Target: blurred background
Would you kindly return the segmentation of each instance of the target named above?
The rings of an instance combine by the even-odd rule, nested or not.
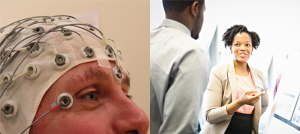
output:
[[[205,0],[206,9],[204,16],[204,23],[197,42],[207,53],[211,60],[211,68],[215,66],[215,65],[227,63],[233,59],[233,55],[230,52],[229,48],[226,49],[222,40],[222,36],[225,31],[232,26],[238,24],[245,25],[249,31],[255,31],[260,36],[261,42],[257,50],[254,50],[253,55],[250,57],[249,64],[254,67],[261,70],[263,73],[267,82],[269,97],[269,107],[261,118],[259,134],[262,134],[264,131],[271,113],[271,111],[273,104],[273,93],[277,78],[285,69],[287,62],[286,55],[300,48],[299,39],[300,33],[300,1],[296,0],[284,0],[286,1],[278,0]],[[162,0],[150,0],[150,29],[158,28],[165,16],[162,4]]]
[[[150,116],[150,100],[149,65],[150,54],[149,51],[149,24],[150,20],[149,16],[150,12],[149,0],[0,0],[0,27],[21,19],[34,16],[50,15],[73,15],[78,18],[97,27],[109,38],[114,40],[122,52],[125,68],[127,68],[130,73],[132,78],[131,83],[131,87],[129,94],[133,96],[133,100],[140,108],[144,110],[148,117]]]

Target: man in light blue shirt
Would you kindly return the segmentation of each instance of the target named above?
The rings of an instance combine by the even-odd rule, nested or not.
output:
[[[209,58],[205,51],[196,43],[195,39],[197,39],[201,30],[203,22],[203,14],[205,10],[205,4],[204,0],[185,1],[181,0],[163,0],[163,4],[166,16],[159,28],[155,29],[150,32],[150,113],[150,134],[162,134],[166,133],[171,134],[184,134],[197,133],[200,128],[197,126],[199,113],[202,102],[203,94],[207,86],[210,69],[210,63]]]

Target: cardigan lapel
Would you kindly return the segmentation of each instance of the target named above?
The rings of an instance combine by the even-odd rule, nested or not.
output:
[[[261,112],[261,101],[259,101],[253,106],[255,107],[254,110],[253,125],[256,132],[258,132],[258,128]],[[254,69],[252,67],[248,65],[249,67],[253,82],[254,82],[255,87],[257,91],[257,94],[261,93],[261,89],[256,85],[258,83],[255,83],[255,79],[258,79],[259,80],[256,72],[252,70]]]
[[[247,64],[248,68],[249,67],[251,75],[251,77],[253,81],[255,87],[257,90],[256,82],[255,84],[255,79],[257,79],[257,75],[254,71],[253,73],[253,68]]]
[[[228,77],[230,84],[232,92],[232,101],[233,103],[236,99],[237,93],[237,84],[235,70],[234,66],[234,62],[232,61],[233,62],[229,63],[228,72]]]
[[[261,90],[258,86],[256,82],[255,84],[255,79],[261,80],[258,78],[258,77],[256,72],[252,70],[254,69],[252,67],[248,65],[249,67],[253,82],[254,82],[255,88],[257,91],[257,93],[256,94],[262,93],[261,92]],[[255,113],[256,111],[259,112],[260,115],[261,101],[258,101],[255,105]],[[260,111],[257,111],[258,110]]]

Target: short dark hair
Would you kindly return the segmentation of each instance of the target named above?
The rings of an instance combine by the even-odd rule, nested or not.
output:
[[[246,33],[250,35],[251,39],[252,45],[254,48],[255,49],[257,49],[260,44],[260,38],[257,33],[252,31],[248,31],[247,27],[243,25],[235,25],[233,26],[228,29],[227,30],[223,35],[222,40],[223,41],[225,42],[225,49],[227,46],[231,46],[235,35],[239,33],[245,32]]]
[[[185,10],[185,8],[189,6],[190,5],[191,5],[196,1],[198,1],[199,5],[199,8],[201,8],[204,2],[204,0],[163,0],[163,7],[166,12],[169,11],[175,11],[180,13]]]

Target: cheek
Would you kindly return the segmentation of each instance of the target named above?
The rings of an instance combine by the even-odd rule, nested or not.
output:
[[[252,49],[248,49],[248,58],[250,58],[252,53]]]
[[[238,49],[232,48],[232,50],[234,54],[235,57],[237,57],[239,52]]]
[[[56,123],[50,128],[52,129],[56,128],[61,133],[71,133],[75,134],[90,133],[112,133],[111,130],[110,125],[111,123],[109,122],[111,119],[110,115],[98,110],[89,111],[85,110],[87,111],[81,111],[75,112],[65,113],[56,118]]]

